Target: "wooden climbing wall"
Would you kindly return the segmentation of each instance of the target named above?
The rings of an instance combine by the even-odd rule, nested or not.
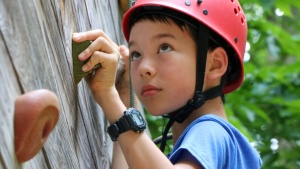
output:
[[[112,143],[106,132],[108,123],[103,115],[101,108],[94,102],[84,81],[81,81],[77,89],[73,82],[72,62],[71,53],[71,36],[73,32],[84,31],[94,29],[103,29],[117,44],[125,44],[121,31],[120,13],[117,0],[0,0],[0,169],[86,169],[91,168],[104,169],[108,168],[111,160]],[[60,116],[58,122],[41,151],[32,159],[27,162],[19,164],[14,153],[14,139],[13,128],[14,102],[17,96],[27,92],[41,88],[48,89],[54,92],[58,96],[60,104]]]

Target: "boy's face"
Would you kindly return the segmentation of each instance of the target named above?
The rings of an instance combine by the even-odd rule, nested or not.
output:
[[[131,62],[131,75],[134,89],[139,99],[148,111],[153,115],[160,115],[171,112],[180,108],[186,104],[188,100],[193,97],[195,88],[196,56],[196,45],[190,36],[187,30],[182,30],[176,25],[172,23],[154,22],[147,20],[143,20],[134,24],[130,33],[129,46]]]

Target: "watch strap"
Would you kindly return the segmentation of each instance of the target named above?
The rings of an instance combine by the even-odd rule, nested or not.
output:
[[[119,129],[120,133],[118,134],[120,134],[129,130],[131,127],[126,118],[126,115],[124,115],[124,116],[120,118],[118,122],[119,127],[120,131]]]
[[[117,121],[113,124],[108,127],[107,130],[107,131],[110,136],[112,140],[112,141],[116,141],[119,135],[129,130],[132,130],[136,132],[140,132],[144,130],[146,127],[147,126],[144,126],[138,129],[132,124],[132,121],[130,124],[130,119],[129,115],[131,111],[135,111],[139,112],[139,111],[133,108],[130,108],[125,111],[123,116]],[[143,117],[142,120],[144,121]],[[144,124],[145,125],[145,121]]]
[[[114,142],[115,141],[116,141],[118,136],[123,133],[129,130],[130,128],[130,126],[125,117],[124,115],[123,117],[122,117],[117,121],[113,124],[108,127],[107,131],[110,136]]]
[[[111,125],[107,128],[107,132],[110,136],[112,140],[112,141],[116,141],[118,136],[119,136],[119,130],[120,130],[117,124],[118,123],[115,123]]]

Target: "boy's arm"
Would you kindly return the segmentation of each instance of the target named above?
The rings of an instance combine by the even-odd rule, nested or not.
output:
[[[118,142],[116,142],[118,141],[114,142],[113,147],[113,155],[111,167],[110,169],[127,169],[129,168],[125,158]]]

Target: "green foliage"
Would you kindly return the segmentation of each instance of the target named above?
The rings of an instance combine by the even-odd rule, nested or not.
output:
[[[260,0],[240,0],[248,21],[248,42],[250,46],[248,53],[251,56],[249,61],[245,61],[245,76],[243,84],[238,90],[226,96],[226,111],[230,122],[246,135],[254,144],[261,155],[264,169],[289,169],[300,168],[300,134],[299,130],[300,122],[300,86],[300,24],[299,20],[300,16],[300,3],[296,0],[270,0],[266,1]],[[161,119],[152,119],[148,118],[150,125],[155,137],[161,134],[161,129],[157,127],[162,125]]]
[[[241,3],[247,16],[249,32],[248,37],[248,41],[251,47],[249,53],[251,57],[249,61],[245,63],[245,78],[242,87],[238,90],[227,96],[227,101],[226,108],[231,122],[238,123],[237,127],[251,140],[255,143],[256,147],[260,153],[263,160],[263,168],[280,168],[282,169],[287,168],[291,169],[300,167],[300,135],[298,127],[300,124],[300,91],[296,89],[300,88],[300,52],[299,19],[300,6],[298,2],[290,0],[250,1],[242,0]],[[281,16],[276,14],[279,10],[284,14]],[[274,148],[272,151],[271,146]]]

